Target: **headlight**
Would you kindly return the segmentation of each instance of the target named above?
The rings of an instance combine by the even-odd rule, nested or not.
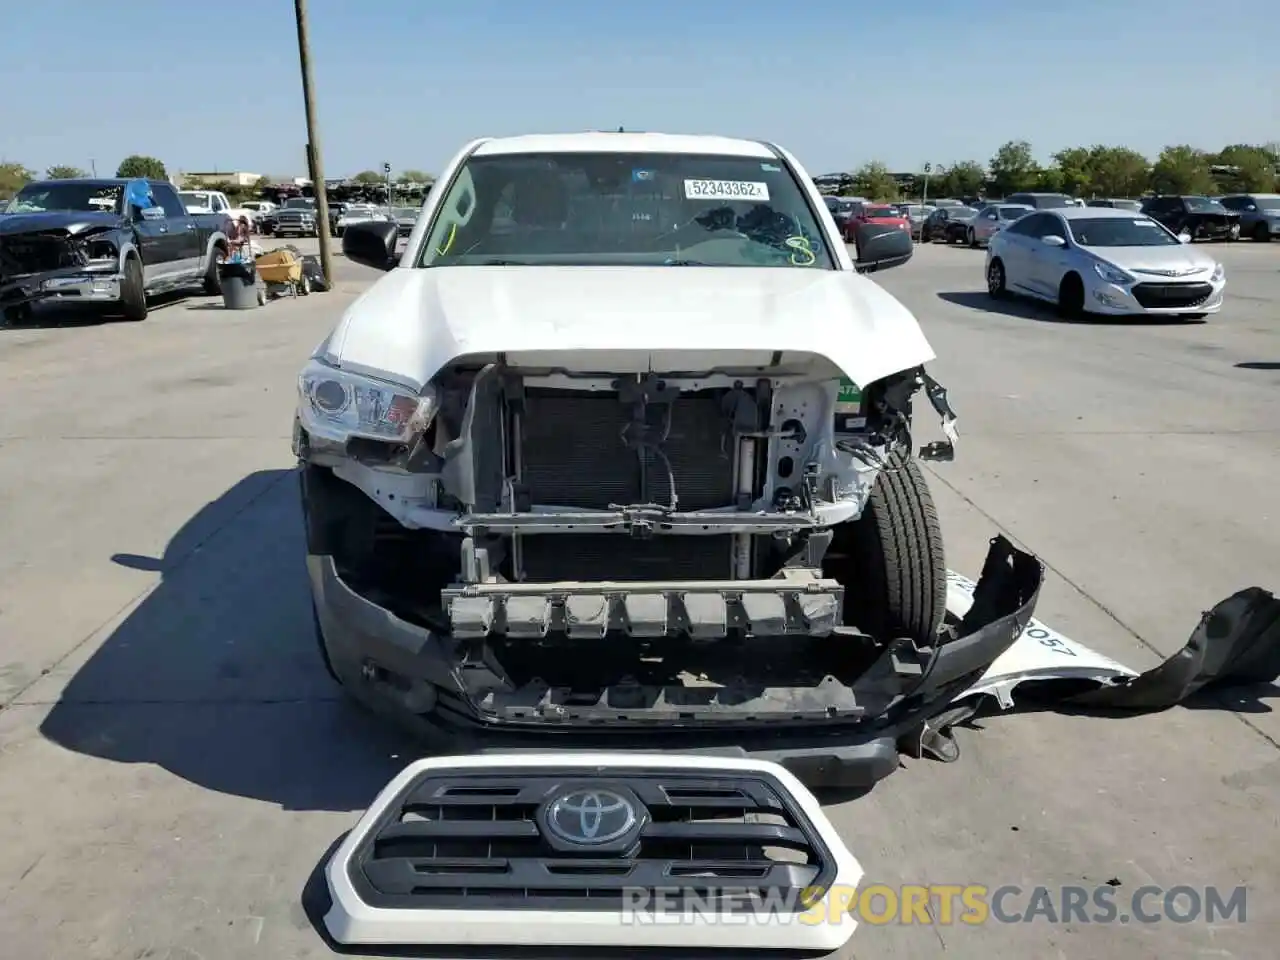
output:
[[[1217,282],[1225,279],[1225,269],[1223,263],[1216,263],[1212,275],[1212,282]]]
[[[404,387],[336,369],[314,358],[305,367],[299,378],[300,416],[308,431],[337,442],[344,442],[353,436],[392,441],[405,441],[428,426],[437,412],[437,393],[430,385],[419,396]]]
[[[1102,279],[1109,283],[1124,285],[1134,282],[1134,278],[1123,271],[1111,265],[1099,262],[1094,265],[1095,270]]]

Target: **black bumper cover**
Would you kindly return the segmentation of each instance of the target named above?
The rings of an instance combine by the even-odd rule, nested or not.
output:
[[[962,621],[949,625],[939,646],[920,649],[903,640],[886,644],[882,655],[849,690],[870,707],[857,716],[798,719],[793,715],[743,717],[742,721],[707,723],[671,714],[648,726],[597,719],[572,724],[559,720],[513,723],[481,710],[468,692],[468,679],[454,640],[405,621],[358,593],[340,578],[330,556],[307,557],[322,648],[349,693],[449,752],[533,750],[637,749],[746,754],[780,763],[813,787],[867,788],[899,766],[899,743],[914,739],[1014,643],[1033,615],[1043,577],[1043,564],[1001,536],[992,540],[971,608]]]

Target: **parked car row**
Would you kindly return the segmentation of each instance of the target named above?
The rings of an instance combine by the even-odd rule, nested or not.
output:
[[[1140,199],[1103,197],[1083,200],[1059,193],[1024,192],[1012,194],[1003,200],[973,199],[968,203],[945,197],[925,203],[878,204],[860,197],[824,197],[826,203],[846,240],[862,222],[894,223],[909,231],[914,241],[984,246],[996,232],[1033,211],[1063,209],[1107,209],[1145,214],[1166,226],[1176,235],[1186,234],[1192,240],[1232,241],[1245,238],[1264,243],[1280,235],[1280,194],[1242,194],[1219,197],[1183,195],[1157,195]],[[888,210],[896,211],[896,218],[888,218]],[[867,211],[875,211],[877,217],[870,218]]]

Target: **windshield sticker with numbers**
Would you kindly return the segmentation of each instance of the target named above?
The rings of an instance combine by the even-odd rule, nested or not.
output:
[[[685,179],[684,185],[686,199],[697,199],[729,201],[770,201],[768,183],[755,181],[736,181],[701,179]]]

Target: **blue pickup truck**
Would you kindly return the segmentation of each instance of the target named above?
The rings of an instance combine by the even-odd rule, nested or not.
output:
[[[223,214],[190,214],[172,184],[159,180],[115,178],[36,181],[26,184],[7,206],[0,220],[0,305],[9,324],[20,324],[31,317],[33,304],[42,301],[89,304],[136,322],[148,316],[148,296],[198,286],[211,295],[221,292],[218,265],[228,254],[229,219]]]

